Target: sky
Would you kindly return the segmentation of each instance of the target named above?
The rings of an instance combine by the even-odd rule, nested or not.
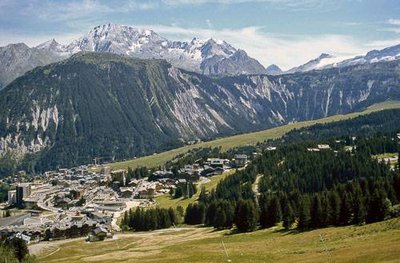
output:
[[[23,42],[32,47],[53,38],[62,44],[66,44],[80,37],[97,25],[112,23],[153,30],[160,35],[173,40],[191,40],[194,36],[203,39],[212,38],[227,41],[235,47],[243,49],[251,56],[257,59],[265,66],[276,64],[285,70],[304,63],[325,53],[345,58],[363,54],[373,49],[380,49],[400,43],[400,0],[150,0],[69,0],[0,0],[0,47],[12,43]]]

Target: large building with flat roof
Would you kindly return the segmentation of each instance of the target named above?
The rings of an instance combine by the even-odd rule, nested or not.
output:
[[[19,184],[16,188],[16,204],[19,208],[20,207],[23,205],[23,198],[29,197],[31,193],[31,188],[30,184],[26,183],[22,183],[24,184]]]

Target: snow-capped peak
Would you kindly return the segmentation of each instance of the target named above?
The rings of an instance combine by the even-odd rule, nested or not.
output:
[[[331,55],[326,53],[322,53],[319,57],[315,58],[300,66],[291,69],[286,73],[303,72],[314,70],[319,70],[332,67],[335,67],[344,60],[350,58],[348,57],[339,57]]]
[[[57,56],[64,57],[71,55],[71,52],[67,50],[68,49],[64,46],[60,44],[53,38],[53,39],[47,41],[35,47],[37,49],[47,51],[53,55]]]
[[[47,41],[37,46],[36,47],[36,48],[41,49],[50,49],[61,45],[53,38],[53,39]]]
[[[257,73],[265,73],[264,67],[256,61],[248,56],[244,51],[239,51],[224,40],[216,40],[212,38],[204,40],[194,38],[190,41],[172,41],[159,35],[150,29],[145,29],[122,25],[112,24],[107,24],[96,26],[80,38],[64,46],[59,44],[53,39],[41,44],[35,48],[44,50],[61,58],[83,51],[96,52],[108,52],[113,53],[146,59],[165,59],[173,65],[177,67],[192,71],[208,74],[219,74],[221,71],[224,74],[241,74],[242,72]]]
[[[400,44],[394,46],[388,47],[381,50],[374,50],[370,51],[365,55],[356,56],[350,57],[348,56],[344,57],[340,57],[332,56],[328,54],[321,54],[318,58],[311,60],[305,64],[291,69],[286,72],[290,73],[297,72],[302,72],[319,69],[323,69],[339,67],[344,67],[361,64],[370,63],[374,63],[384,61],[389,61],[396,60],[400,59]]]

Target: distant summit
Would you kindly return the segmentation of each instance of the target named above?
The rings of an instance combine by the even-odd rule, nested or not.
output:
[[[283,72],[277,65],[273,64],[269,66],[266,69],[266,73],[270,75],[278,75],[283,73]]]
[[[379,50],[373,50],[369,52],[364,56],[358,56],[351,58],[336,57],[325,53],[321,54],[318,58],[311,60],[305,64],[291,69],[286,73],[303,72],[314,70],[318,70],[330,68],[341,67],[345,67],[355,65],[365,64],[386,61],[391,61],[400,59],[400,44]]]
[[[323,69],[326,66],[333,63],[337,62],[337,60],[341,61],[341,58],[338,58],[332,55],[324,53],[323,52],[320,56],[312,60],[311,60],[304,64],[297,67],[295,67],[287,71],[287,73],[301,72],[305,72],[313,70]]]

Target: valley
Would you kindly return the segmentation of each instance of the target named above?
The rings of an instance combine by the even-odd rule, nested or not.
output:
[[[0,261],[5,263],[110,262],[400,262],[400,3],[392,0],[335,1],[315,0],[128,0],[59,0],[0,0]]]

